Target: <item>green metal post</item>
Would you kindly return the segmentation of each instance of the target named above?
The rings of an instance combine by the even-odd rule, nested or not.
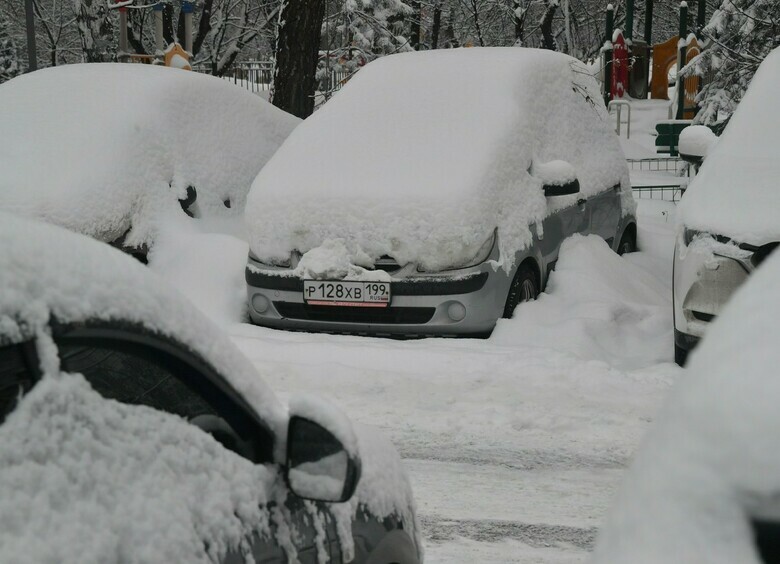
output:
[[[648,47],[652,47],[652,28],[653,10],[653,6],[654,0],[645,0],[645,24],[644,37],[646,44],[647,42]]]
[[[633,37],[634,5],[634,0],[626,0],[626,14],[624,36],[627,42],[630,43]]]
[[[604,50],[603,56],[604,58],[604,95],[605,105],[608,105],[611,98],[612,74],[612,58],[613,50],[611,46],[614,29],[614,9],[612,4],[608,4],[606,14],[606,28],[605,45],[610,45],[610,47]]]
[[[687,2],[683,0],[680,4],[679,13],[680,18],[679,23],[679,36],[681,42],[678,49],[678,62],[676,86],[677,101],[678,105],[676,115],[676,119],[683,119],[685,107],[684,108],[685,101],[684,80],[680,71],[686,63],[687,45],[685,42],[688,34],[687,29],[687,21],[688,9]]]
[[[701,40],[702,36],[702,31],[706,24],[706,0],[698,0],[697,25],[696,34],[698,39]]]

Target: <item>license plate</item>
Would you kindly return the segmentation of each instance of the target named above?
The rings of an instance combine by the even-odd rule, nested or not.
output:
[[[304,301],[310,305],[338,306],[349,307],[388,307],[390,300],[390,282],[364,282],[305,280],[303,289]]]

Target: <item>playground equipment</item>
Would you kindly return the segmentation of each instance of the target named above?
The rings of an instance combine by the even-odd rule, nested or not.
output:
[[[163,26],[163,12],[167,1],[158,0],[152,4],[138,6],[134,5],[135,0],[114,0],[114,4],[109,6],[119,12],[119,46],[118,59],[123,62],[136,62],[162,64],[188,70],[192,69],[190,62],[193,44],[193,15],[195,7],[195,0],[180,0],[184,26],[184,47],[177,42],[167,45],[164,37]],[[128,9],[147,9],[154,10],[155,36],[156,55],[148,55],[129,53],[128,28]]]
[[[644,0],[646,8],[644,42],[633,42],[633,0],[626,0],[626,30],[614,29],[614,8],[612,4],[607,5],[605,42],[602,50],[604,75],[603,88],[604,101],[610,111],[615,107],[617,116],[616,132],[620,136],[622,107],[628,107],[628,124],[627,135],[630,135],[631,105],[622,99],[627,95],[644,100],[647,96],[648,80],[652,64],[651,98],[668,100],[669,74],[672,68],[676,67],[675,103],[670,108],[670,119],[657,124],[656,150],[674,156],[678,154],[679,137],[682,130],[689,125],[697,113],[696,96],[701,89],[702,79],[696,76],[683,76],[679,71],[701,53],[702,46],[694,33],[689,34],[687,29],[688,5],[686,1],[679,2],[679,35],[651,48],[653,0]],[[706,15],[706,0],[696,0],[698,5],[697,22],[697,33],[704,27]]]

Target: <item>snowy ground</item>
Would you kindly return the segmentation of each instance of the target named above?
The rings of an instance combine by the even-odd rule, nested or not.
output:
[[[204,233],[197,238],[161,241],[150,265],[201,305],[205,312],[226,325],[235,342],[259,368],[270,386],[284,398],[295,392],[313,392],[329,397],[355,420],[382,428],[399,449],[410,472],[424,529],[428,562],[581,562],[585,559],[627,462],[659,406],[662,396],[681,371],[672,363],[671,264],[675,205],[660,201],[642,201],[639,207],[639,244],[646,250],[621,259],[594,237],[569,240],[546,292],[537,302],[520,306],[513,320],[501,321],[490,340],[431,339],[408,341],[286,332],[233,323],[241,302],[246,243],[231,235]],[[230,301],[214,302],[208,295],[231,296]],[[164,253],[181,258],[178,268]]]

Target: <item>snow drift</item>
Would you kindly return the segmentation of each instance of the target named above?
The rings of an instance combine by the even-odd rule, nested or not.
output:
[[[262,260],[284,261],[294,249],[304,253],[330,240],[343,240],[354,257],[390,255],[401,263],[415,262],[429,271],[452,267],[471,260],[498,226],[503,264],[509,268],[517,250],[532,242],[531,224],[579,198],[621,183],[628,190],[628,171],[616,136],[608,124],[595,82],[579,61],[558,53],[522,48],[480,48],[401,54],[381,58],[367,65],[329,102],[297,128],[257,177],[248,196],[246,214],[252,251]],[[545,199],[540,180],[529,173],[533,163],[541,164],[561,159],[574,166],[583,194]],[[623,195],[629,209],[633,205],[629,195]]]
[[[563,241],[558,261],[546,289],[536,301],[523,304],[517,308],[511,320],[499,320],[491,339],[494,344],[549,347],[568,352],[584,360],[601,360],[621,369],[638,369],[669,360],[672,329],[670,294],[668,285],[650,275],[659,260],[644,253],[619,256],[598,236],[575,235]]]
[[[780,450],[778,444],[780,381],[777,376],[780,357],[777,339],[780,299],[777,290],[780,273],[780,255],[770,257],[734,295],[720,317],[713,323],[699,347],[693,352],[686,375],[679,380],[657,422],[637,454],[597,544],[595,562],[640,564],[668,562],[759,563],[748,518],[780,519]]]
[[[780,49],[775,49],[760,66],[742,100],[721,137],[705,160],[697,176],[691,183],[679,205],[678,218],[688,228],[711,232],[732,238],[736,241],[759,246],[780,239],[780,221],[777,214],[780,209],[780,191],[777,186],[780,175],[780,114],[777,110],[777,89],[780,82]]]
[[[51,222],[106,241],[117,239],[133,226],[126,242],[132,246],[153,242],[160,215],[183,216],[177,201],[191,185],[197,190],[197,207],[202,216],[240,214],[253,178],[300,120],[283,112],[255,96],[218,78],[178,70],[144,65],[110,64],[83,64],[51,68],[24,75],[0,86],[0,208]]]

